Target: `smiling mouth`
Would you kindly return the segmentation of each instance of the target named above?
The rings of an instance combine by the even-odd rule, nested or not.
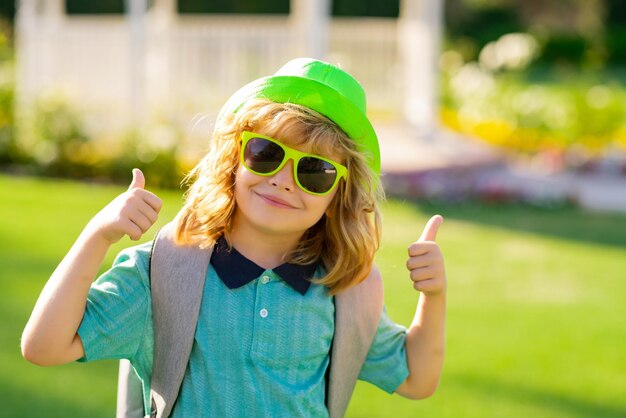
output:
[[[270,205],[273,206],[281,208],[295,209],[297,208],[293,206],[287,202],[277,198],[259,193],[256,193],[261,199]]]

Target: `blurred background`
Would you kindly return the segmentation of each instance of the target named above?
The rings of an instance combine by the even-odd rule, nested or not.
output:
[[[226,98],[249,81],[272,73],[293,56],[314,56],[340,65],[361,82],[368,96],[368,113],[380,138],[384,183],[389,199],[383,208],[385,230],[377,262],[386,278],[386,301],[390,315],[399,323],[410,324],[418,295],[407,290],[404,266],[407,244],[418,238],[427,219],[436,212],[445,216],[439,242],[446,256],[450,288],[447,361],[440,391],[431,399],[413,403],[359,382],[348,417],[424,416],[445,417],[626,417],[625,275],[626,271],[626,8],[620,0],[177,0],[0,0],[0,321],[0,398],[5,416],[113,416],[115,403],[116,361],[43,369],[28,364],[19,354],[19,336],[44,283],[87,221],[129,183],[133,166],[143,169],[149,186],[167,202],[158,225],[172,218],[181,204],[180,180],[205,152],[215,118]],[[108,255],[103,272],[119,249],[135,243],[123,239]]]

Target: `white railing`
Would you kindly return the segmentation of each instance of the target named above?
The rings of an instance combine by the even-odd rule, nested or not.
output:
[[[22,28],[19,37],[18,79],[21,102],[26,103],[50,91],[63,91],[69,100],[96,114],[106,113],[110,127],[125,125],[130,113],[131,91],[142,91],[145,95],[144,103],[147,113],[167,113],[190,119],[194,113],[214,114],[231,93],[249,81],[272,73],[298,53],[288,17],[280,16],[178,16],[166,25],[147,25],[145,41],[145,74],[143,89],[131,89],[130,66],[130,32],[128,24],[123,16],[95,17],[64,17],[55,23]],[[362,83],[368,96],[370,109],[374,111],[397,112],[401,105],[401,89],[397,82],[397,24],[395,19],[351,19],[331,19],[329,42],[329,60],[340,64]]]

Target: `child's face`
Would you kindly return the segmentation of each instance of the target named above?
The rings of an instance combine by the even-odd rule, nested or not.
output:
[[[308,229],[319,221],[326,211],[337,191],[338,187],[326,195],[313,195],[304,191],[297,185],[293,176],[293,161],[289,160],[281,170],[270,176],[263,176],[255,174],[239,164],[235,180],[235,192],[236,208],[234,225],[240,225],[244,221],[247,227],[252,227],[265,233],[286,235],[292,235],[298,238]],[[292,147],[308,153],[309,149],[288,144]],[[323,156],[338,161],[337,156],[329,155]]]

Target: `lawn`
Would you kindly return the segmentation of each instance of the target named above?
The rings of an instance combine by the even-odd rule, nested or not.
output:
[[[399,323],[410,324],[418,297],[411,287],[404,267],[407,244],[418,238],[428,217],[438,212],[446,219],[439,232],[438,240],[446,257],[449,284],[448,341],[446,364],[440,388],[433,398],[417,402],[386,394],[367,383],[358,383],[347,417],[581,417],[626,417],[626,337],[626,273],[626,216],[586,214],[575,209],[543,210],[517,206],[449,205],[424,205],[393,199],[384,205],[384,239],[377,261],[385,277],[386,302],[390,316]],[[125,187],[52,180],[0,176],[0,317],[3,321],[0,330],[0,398],[4,417],[114,417],[116,390],[116,361],[45,368],[31,365],[20,357],[19,337],[42,286],[87,221]],[[158,225],[173,217],[180,205],[181,193],[174,191],[157,191],[165,203]],[[115,253],[132,242],[125,239],[109,252],[104,266],[110,265]]]

